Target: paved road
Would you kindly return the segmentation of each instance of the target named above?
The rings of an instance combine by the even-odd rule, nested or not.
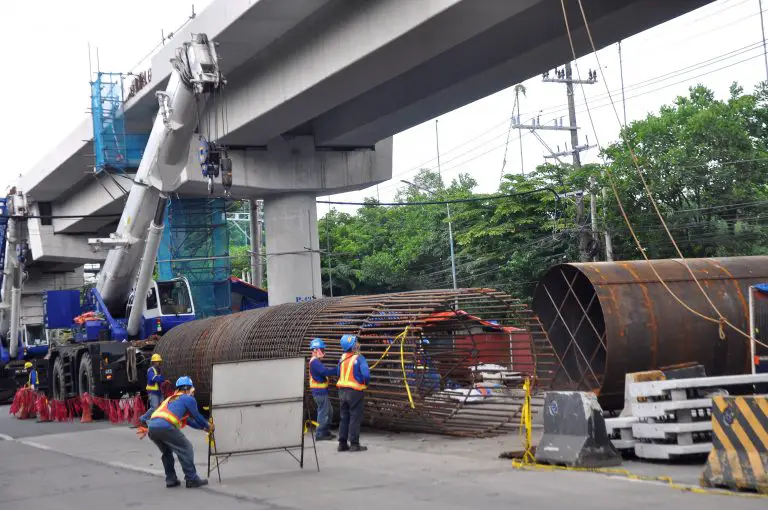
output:
[[[150,475],[138,473],[35,448],[11,441],[0,441],[0,507],[4,510],[21,510],[40,509],[51,510],[126,509],[133,508],[167,510],[171,508],[182,508],[190,510],[268,509],[277,507],[252,499],[248,500],[210,491],[179,488],[171,490],[165,488],[161,479]]]
[[[26,436],[0,442],[0,509],[82,510],[92,508],[175,508],[227,510],[237,508],[297,510],[341,508],[437,510],[508,507],[579,510],[613,510],[623,508],[721,510],[726,504],[730,510],[765,509],[767,500],[683,492],[658,483],[632,481],[619,477],[577,472],[519,471],[512,469],[509,462],[496,459],[498,452],[514,448],[515,437],[465,440],[422,435],[365,433],[364,440],[372,448],[363,454],[338,454],[331,442],[318,444],[321,472],[315,471],[313,457],[303,471],[286,454],[267,454],[233,458],[222,467],[223,485],[215,481],[205,490],[165,489],[157,450],[150,441],[138,441],[132,431],[123,426],[60,424],[60,430],[31,423],[20,428]],[[629,468],[639,467],[649,474],[668,475],[687,483],[694,483],[701,466],[670,466],[658,464],[625,465]],[[190,430],[188,435],[196,447],[198,471],[205,472],[205,435]],[[0,417],[0,433],[7,435],[20,424]]]

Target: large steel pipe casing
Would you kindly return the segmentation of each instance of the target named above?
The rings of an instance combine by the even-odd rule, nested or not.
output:
[[[215,362],[309,356],[309,341],[316,337],[324,338],[327,346],[325,363],[336,364],[341,354],[339,339],[344,334],[355,334],[371,367],[372,378],[366,397],[366,420],[369,425],[387,428],[471,435],[492,433],[517,424],[522,397],[519,387],[525,375],[545,378],[552,370],[552,356],[539,322],[523,304],[502,293],[488,289],[461,289],[322,299],[305,303],[287,304],[179,325],[163,336],[155,350],[165,358],[165,374],[171,379],[186,374],[194,379],[200,404],[207,405],[210,399],[211,366]],[[497,373],[493,378],[481,370],[492,366]],[[515,371],[520,376],[505,379],[501,374]],[[537,373],[536,362],[546,368]],[[331,387],[332,398],[336,398],[335,388]]]
[[[540,281],[535,292],[533,309],[540,319],[563,366],[557,378],[559,384],[597,392],[603,408],[618,409],[622,406],[625,374],[688,362],[702,363],[710,375],[745,373],[749,368],[749,339],[725,325],[726,340],[720,340],[718,323],[705,320],[685,309],[664,287],[651,269],[651,264],[676,296],[692,309],[712,318],[718,317],[680,259],[563,264],[551,268]],[[711,300],[728,320],[744,332],[748,326],[748,289],[750,285],[768,280],[768,256],[701,259],[687,259],[687,263]]]

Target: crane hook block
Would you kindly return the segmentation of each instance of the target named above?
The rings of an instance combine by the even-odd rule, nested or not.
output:
[[[221,177],[222,185],[227,193],[231,188],[233,183],[232,168],[232,162],[231,158],[224,156],[226,157],[221,158],[220,166],[221,168]]]

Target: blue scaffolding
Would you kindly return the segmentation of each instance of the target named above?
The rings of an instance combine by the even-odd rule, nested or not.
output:
[[[93,124],[95,163],[95,172],[100,173],[106,170],[111,170],[121,172],[138,168],[149,136],[145,134],[130,134],[126,132],[124,109],[124,95],[125,75],[118,73],[97,72],[95,80],[91,82],[91,111]]]
[[[231,261],[229,257],[229,236],[226,217],[226,203],[224,199],[187,198],[173,200],[169,203],[165,223],[165,227],[158,253],[158,271],[161,281],[184,275],[190,283],[197,316],[202,317],[216,316],[231,313],[231,296],[230,285]]]

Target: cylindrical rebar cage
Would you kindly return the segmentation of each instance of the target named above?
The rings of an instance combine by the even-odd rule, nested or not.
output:
[[[166,377],[172,378],[189,374],[195,382],[201,406],[210,401],[212,364],[217,362],[309,356],[309,341],[321,337],[327,344],[325,363],[336,364],[341,354],[339,341],[342,334],[355,334],[371,369],[371,382],[367,390],[365,420],[368,425],[390,429],[435,432],[460,435],[482,435],[501,431],[518,424],[523,397],[520,387],[527,376],[546,386],[555,370],[554,355],[538,320],[525,305],[505,294],[491,289],[459,289],[331,298],[296,304],[288,304],[193,322],[176,327],[163,336],[155,350],[164,357]],[[333,386],[330,395],[337,399]]]
[[[749,340],[729,326],[724,326],[725,339],[720,339],[720,323],[704,319],[685,309],[670,292],[692,309],[708,317],[719,318],[681,259],[664,260],[562,264],[551,268],[541,279],[535,293],[533,309],[543,324],[561,367],[555,378],[555,386],[595,391],[605,409],[621,409],[623,402],[625,373],[651,370],[688,362],[702,363],[708,375],[745,373],[749,366]],[[729,322],[746,332],[748,325],[748,289],[750,285],[768,280],[768,256],[709,259],[691,259],[685,260],[709,298]],[[662,278],[668,288],[661,284],[650,264]]]

